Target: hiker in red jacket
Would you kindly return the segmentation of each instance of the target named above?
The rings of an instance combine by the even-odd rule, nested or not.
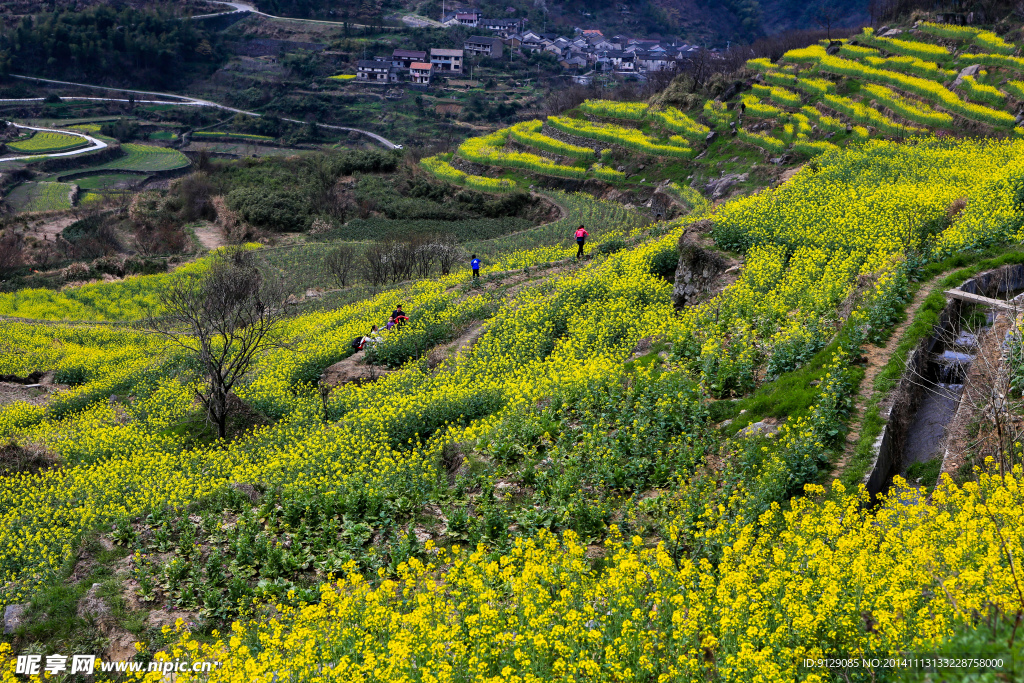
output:
[[[576,257],[577,261],[583,257],[585,241],[589,234],[582,223],[574,234],[578,245],[578,251]]]

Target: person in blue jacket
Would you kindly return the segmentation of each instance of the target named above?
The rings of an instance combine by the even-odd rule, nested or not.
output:
[[[473,274],[473,278],[479,278],[479,269],[481,264],[481,260],[476,256],[478,255],[472,254],[471,266]]]

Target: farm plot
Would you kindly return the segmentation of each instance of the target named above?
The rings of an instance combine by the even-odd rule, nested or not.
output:
[[[140,183],[145,181],[150,176],[139,174],[111,173],[84,176],[74,179],[74,183],[78,185],[83,190],[101,191],[134,183]]]
[[[6,198],[8,202],[18,212],[34,211],[65,210],[72,207],[70,196],[74,187],[74,183],[48,182],[25,182],[15,187]]]
[[[140,172],[154,172],[172,170],[186,167],[191,163],[181,151],[169,148],[129,143],[124,145],[120,148],[127,154],[119,158],[91,167],[77,170],[76,174],[88,171],[117,171]]]
[[[38,131],[30,138],[13,142],[7,144],[8,150],[22,154],[43,154],[64,152],[87,146],[89,142],[84,138],[78,136],[48,131]]]
[[[273,141],[274,137],[259,135],[233,132],[213,131],[197,131],[192,133],[192,137],[198,139],[217,139],[244,140]]]

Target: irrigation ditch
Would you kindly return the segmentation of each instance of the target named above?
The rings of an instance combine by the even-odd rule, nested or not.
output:
[[[999,412],[1005,410],[1006,340],[1024,306],[1024,264],[1009,264],[975,275],[946,293],[947,302],[930,334],[922,338],[908,355],[902,375],[881,406],[880,413],[885,425],[873,445],[873,463],[863,482],[872,498],[888,490],[897,475],[905,478],[915,463],[930,464],[940,472],[953,475],[962,463],[957,461],[956,441],[963,442],[963,435],[950,435],[951,424],[961,429],[982,410]]]

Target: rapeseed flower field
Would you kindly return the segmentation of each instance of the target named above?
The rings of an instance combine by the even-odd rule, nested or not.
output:
[[[6,325],[0,331],[0,373],[23,375],[49,369],[71,387],[42,407],[17,402],[0,410],[0,438],[46,447],[62,466],[0,478],[0,581],[5,605],[23,601],[57,577],[81,537],[98,529],[136,547],[138,585],[165,582],[168,601],[235,624],[224,635],[168,632],[156,656],[221,660],[211,680],[687,680],[713,674],[722,680],[823,680],[799,662],[831,652],[895,652],[932,647],[989,605],[1014,610],[1011,564],[1022,552],[1020,471],[937,488],[931,500],[898,486],[880,508],[866,509],[861,491],[819,487],[849,414],[853,355],[894,321],[908,288],[907,256],[929,259],[1020,238],[1021,142],[920,140],[903,146],[880,141],[829,151],[783,186],[728,203],[714,211],[698,202],[688,218],[650,230],[623,231],[633,245],[530,282],[505,299],[464,286],[464,274],[422,281],[341,308],[291,317],[280,331],[282,345],[263,356],[237,397],[267,420],[230,441],[199,441],[177,427],[197,413],[189,388],[197,376],[161,339],[129,327]],[[710,427],[713,400],[744,396],[825,353],[811,403],[769,439],[739,440]],[[676,264],[679,235],[707,217],[717,244],[746,258],[739,279],[721,294],[676,314],[662,263]],[[325,396],[316,387],[322,369],[350,354],[349,340],[385,318],[398,301],[413,313],[409,325],[383,342],[398,370],[371,384],[340,386]],[[473,349],[431,365],[420,354],[435,329],[484,328]],[[490,265],[483,274],[533,267],[553,258],[549,247]],[[629,363],[640,339],[663,339],[670,350],[655,364]],[[182,549],[170,561],[141,541],[134,528],[141,526]],[[238,483],[258,484],[268,500],[253,507],[228,495]],[[234,535],[222,535],[217,502],[239,512]],[[171,518],[202,503],[202,521],[190,532]],[[453,453],[470,469],[451,479]],[[967,206],[952,218],[945,209],[962,197]],[[197,557],[197,538],[217,549]]]
[[[229,440],[205,436],[192,390],[200,378],[189,359],[138,326],[9,322],[0,329],[0,374],[24,376],[49,370],[67,388],[42,405],[19,402],[0,408],[0,440],[52,453],[59,466],[0,476],[0,604],[24,603],[66,575],[67,559],[90,534],[104,534],[132,553],[132,588],[143,605],[166,604],[199,616],[138,647],[147,657],[217,660],[213,674],[178,680],[531,681],[838,681],[806,659],[933,651],[985,612],[1024,609],[1016,578],[1024,543],[1020,465],[1002,474],[980,468],[966,484],[944,479],[928,496],[900,481],[872,507],[864,490],[827,482],[839,457],[861,375],[857,363],[866,346],[887,337],[901,313],[920,265],[1024,240],[1024,140],[938,138],[889,117],[948,128],[959,116],[997,129],[1009,126],[1007,111],[968,102],[945,85],[954,55],[941,45],[864,35],[863,46],[844,44],[836,57],[819,45],[785,54],[798,73],[760,58],[748,64],[772,83],[742,96],[743,107],[707,102],[702,123],[676,109],[588,99],[576,115],[524,123],[464,142],[455,155],[422,160],[429,173],[455,184],[507,192],[515,184],[455,167],[462,162],[564,177],[620,180],[621,172],[592,162],[594,140],[652,156],[691,157],[696,143],[744,116],[770,121],[764,134],[737,127],[737,138],[777,155],[792,150],[815,158],[787,183],[713,207],[679,182],[664,188],[692,209],[684,218],[649,226],[584,194],[566,196],[574,216],[609,216],[580,264],[567,243],[511,250],[489,261],[482,278],[508,287],[483,287],[462,273],[406,284],[339,308],[297,314],[278,329],[279,344],[259,358],[235,398],[260,418]],[[0,297],[0,314],[40,320],[131,321],[153,313],[165,275],[49,293],[26,292]],[[731,285],[678,311],[671,294],[681,249],[708,237],[738,264]],[[412,318],[373,349],[388,373],[371,383],[320,386],[321,372],[352,354],[351,339],[382,323],[399,302]],[[743,402],[800,371],[808,389],[775,431],[751,438],[728,428]],[[992,50],[991,68],[1014,68],[1001,38],[967,29],[925,26],[932,34]],[[991,104],[1004,100],[998,88],[979,79],[961,91]],[[840,94],[829,74],[863,80],[861,101]],[[430,350],[472,331],[474,343],[438,357]],[[10,650],[0,649],[4,682],[15,679]]]

